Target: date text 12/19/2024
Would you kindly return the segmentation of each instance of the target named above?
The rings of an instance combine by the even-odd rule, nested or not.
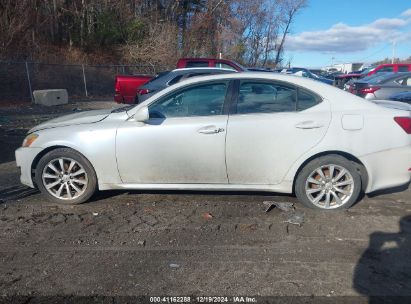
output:
[[[150,297],[150,303],[257,303],[256,297],[240,296],[235,296],[229,297],[221,296],[223,297],[217,296],[198,296],[194,297],[186,296],[160,296],[156,297]]]

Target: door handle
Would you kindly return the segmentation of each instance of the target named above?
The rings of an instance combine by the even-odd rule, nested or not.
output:
[[[296,128],[303,129],[314,129],[323,127],[323,125],[317,122],[313,121],[304,121],[295,125]]]
[[[215,134],[220,133],[226,131],[222,128],[218,128],[215,126],[207,126],[198,130],[199,133],[204,134]]]

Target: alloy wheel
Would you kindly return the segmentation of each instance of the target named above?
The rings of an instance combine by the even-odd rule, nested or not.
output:
[[[327,164],[329,165],[324,165],[316,169],[309,174],[305,184],[305,190],[307,197],[312,204],[322,209],[334,209],[343,205],[349,201],[354,191],[354,179],[348,170],[341,166],[333,164]]]
[[[72,200],[77,198],[83,194],[86,191],[88,183],[88,176],[82,165],[77,161],[73,159],[64,157],[60,157],[52,160],[45,166],[42,172],[42,179],[44,187],[50,194],[59,199],[64,200]]]

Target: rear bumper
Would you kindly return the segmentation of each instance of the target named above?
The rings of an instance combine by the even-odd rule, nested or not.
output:
[[[411,146],[407,146],[399,148],[387,150],[367,155],[360,158],[367,170],[368,176],[368,183],[365,192],[367,193],[375,191],[403,185],[411,181]]]
[[[121,95],[119,94],[115,94],[114,97],[115,102],[118,103],[123,103],[123,99]]]
[[[33,161],[37,155],[41,152],[42,148],[25,148],[21,147],[15,151],[16,162],[18,167],[19,167],[21,172],[20,179],[21,183],[30,187],[33,188],[35,187],[32,179],[32,175],[31,168]]]

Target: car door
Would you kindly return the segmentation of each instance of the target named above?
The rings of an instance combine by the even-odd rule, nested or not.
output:
[[[231,106],[227,129],[226,152],[227,172],[230,184],[259,184],[263,185],[280,183],[287,171],[296,160],[310,149],[319,143],[324,136],[331,119],[330,107],[328,102],[312,92],[292,85],[285,82],[246,80],[236,81],[237,93]]]
[[[218,81],[188,86],[168,94],[149,105],[149,120],[143,124],[127,120],[118,128],[116,142],[116,152],[119,172],[123,182],[132,184],[141,183],[159,184],[194,183],[227,183],[225,159],[225,139],[228,114],[225,106],[225,101],[230,81]]]

